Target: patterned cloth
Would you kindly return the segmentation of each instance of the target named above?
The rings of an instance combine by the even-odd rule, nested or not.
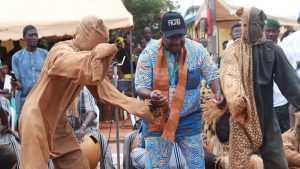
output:
[[[262,11],[253,7],[251,8],[242,8],[237,11],[237,15],[241,18],[242,24],[248,25],[243,27],[242,28],[242,38],[238,39],[225,50],[223,60],[220,67],[220,76],[223,92],[231,115],[230,128],[230,139],[229,143],[230,147],[230,153],[229,158],[230,168],[235,169],[245,169],[249,168],[250,158],[250,154],[260,148],[263,142],[262,137],[262,133],[258,116],[254,90],[254,75],[255,70],[253,70],[253,46],[263,44],[266,40],[265,34],[263,33],[262,28],[256,25],[262,24],[266,16]]]
[[[41,71],[46,57],[48,53],[49,52],[45,50],[38,47],[35,51],[31,52],[25,49],[23,49],[14,54],[12,60],[12,69],[15,74],[17,79],[21,82],[22,86],[22,89],[17,91],[16,96],[17,111],[17,115],[19,115],[22,109],[22,108],[27,96],[37,81],[39,77]]]
[[[146,169],[158,168],[162,168],[166,169],[169,168],[169,162],[171,158],[170,158],[173,151],[174,145],[173,143],[160,137],[148,137],[144,139],[146,143],[145,145],[147,150],[147,155],[148,157],[145,166]],[[186,161],[186,168],[195,169],[195,168],[200,169],[204,169],[205,166],[204,157],[203,142],[198,140],[202,140],[202,138],[201,134],[200,134],[188,137],[176,137],[175,141],[180,149]]]
[[[145,140],[141,133],[140,134],[138,130],[131,131],[124,139],[123,164],[123,168],[126,169],[136,168],[137,169],[144,169],[148,157],[147,152],[145,148]],[[174,143],[171,155],[169,162],[169,169],[185,169],[186,167],[186,163],[180,149],[176,143]],[[136,137],[139,137],[139,141],[138,146],[132,150],[132,145]]]
[[[0,96],[0,101],[1,107],[8,113],[8,117],[10,114],[10,101],[4,97],[2,96]]]
[[[155,75],[153,81],[153,90],[158,90],[165,96],[169,96],[169,100],[173,100],[169,102],[170,106],[166,105],[162,108],[161,114],[162,116],[159,124],[154,125],[150,124],[149,132],[154,131],[161,129],[163,130],[162,137],[173,142],[175,138],[175,134],[179,121],[180,117],[180,113],[183,107],[184,95],[186,87],[187,77],[188,68],[186,60],[186,46],[183,47],[180,52],[176,52],[175,55],[176,59],[178,62],[174,64],[176,68],[172,71],[170,67],[169,58],[166,58],[165,52],[167,53],[162,42],[161,43],[156,60],[156,64],[155,66],[156,70]],[[175,84],[176,74],[178,77],[178,81],[176,85]],[[168,120],[167,117],[167,113],[169,113]]]
[[[139,134],[139,130],[134,130],[124,137],[123,152],[123,169],[129,169],[133,168],[133,166],[134,158],[132,161],[130,155],[131,157],[132,148],[131,148],[133,143],[135,139]],[[139,159],[141,159],[140,157]],[[143,166],[142,168],[144,168]]]
[[[185,42],[187,52],[186,56],[188,68],[188,74],[183,108],[181,112],[180,119],[176,132],[176,136],[189,136],[199,134],[201,131],[202,126],[201,117],[201,109],[199,101],[200,99],[200,90],[201,80],[204,78],[207,82],[208,86],[211,82],[211,81],[219,77],[218,71],[216,65],[212,61],[209,54],[203,46],[199,43],[186,39]],[[146,47],[140,56],[137,67],[136,74],[135,84],[137,89],[140,88],[153,88],[153,78],[155,75],[155,69],[156,59],[160,45],[159,41]],[[149,136],[160,136],[162,132],[161,130],[151,132],[147,132],[149,127],[149,123],[147,121],[143,121],[143,127],[142,131],[144,132],[146,137]],[[175,57],[171,52],[166,51],[166,56],[170,62],[171,72],[175,67]],[[175,78],[175,86],[178,81],[178,73]],[[170,89],[176,87],[170,84]],[[168,100],[171,102],[171,99]]]

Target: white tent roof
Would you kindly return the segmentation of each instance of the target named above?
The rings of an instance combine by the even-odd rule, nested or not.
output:
[[[40,37],[53,36],[73,35],[77,24],[84,16],[91,15],[97,16],[104,19],[105,23],[109,29],[125,28],[133,25],[133,19],[131,14],[125,8],[121,0],[6,0],[1,4],[2,8],[0,18],[0,40],[6,40],[11,39],[16,40],[22,38],[22,32],[24,27],[30,24],[35,26],[38,30]]]
[[[278,19],[282,26],[283,25],[297,25],[297,19],[299,15],[300,9],[300,0],[286,0],[282,1],[268,0],[216,0],[217,2],[217,7],[216,11],[217,15],[217,22],[220,21],[227,21],[231,20],[235,18],[238,19],[235,14],[236,10],[237,10],[242,7],[256,7],[264,11],[268,16],[268,17]],[[202,9],[200,9],[196,20],[195,25],[197,25],[201,18],[201,17],[205,17],[205,12],[201,11],[200,10]],[[202,6],[206,6],[207,2],[205,0]]]

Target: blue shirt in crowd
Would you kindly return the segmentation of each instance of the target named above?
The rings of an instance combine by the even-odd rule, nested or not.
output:
[[[17,112],[19,115],[22,109],[22,108],[27,96],[37,81],[39,77],[41,71],[45,60],[48,53],[49,52],[45,50],[40,48],[37,48],[36,50],[32,52],[27,50],[28,49],[23,49],[14,54],[12,58],[12,69],[15,74],[17,79],[21,82],[22,86],[22,89],[17,91],[16,96],[16,100]]]

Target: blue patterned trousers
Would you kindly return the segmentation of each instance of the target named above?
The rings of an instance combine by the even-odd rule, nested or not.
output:
[[[168,140],[164,139],[161,137],[146,137],[145,139],[148,158],[145,167],[147,169],[168,169],[169,167],[168,163],[170,159],[173,146],[173,143]],[[179,147],[185,159],[187,168],[190,169],[204,169],[205,167],[204,156],[203,143],[201,134],[196,135],[187,137],[176,137],[175,141]]]

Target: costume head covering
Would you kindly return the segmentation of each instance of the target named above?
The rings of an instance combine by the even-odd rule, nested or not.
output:
[[[264,33],[263,30],[265,23],[265,21],[267,17],[265,13],[261,10],[257,8],[253,7],[251,8],[243,8],[239,9],[236,13],[240,18],[241,19],[242,31],[242,39],[248,44],[256,44],[264,42],[266,38]]]
[[[103,20],[94,16],[88,16],[83,18],[83,19],[78,25],[76,29],[75,36],[76,36],[74,40],[76,44],[76,47],[80,50],[90,50],[94,48],[97,44],[102,43],[107,43],[109,39],[109,33],[108,28],[104,25]]]
[[[273,27],[277,29],[279,29],[281,25],[280,24],[278,20],[276,19],[268,18],[266,21],[266,25]]]
[[[33,29],[36,30],[37,30],[36,27],[35,27],[32,25],[28,25],[24,27],[23,30],[23,37],[25,37],[28,31]]]

